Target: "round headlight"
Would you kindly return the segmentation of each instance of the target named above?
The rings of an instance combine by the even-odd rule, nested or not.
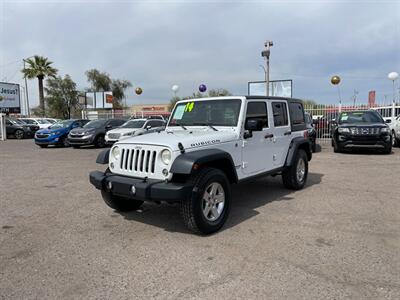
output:
[[[167,149],[164,149],[161,153],[161,159],[164,164],[168,165],[170,163],[171,159],[171,151]]]
[[[113,148],[111,152],[113,158],[117,160],[119,158],[120,154],[120,148],[117,146],[113,147]]]

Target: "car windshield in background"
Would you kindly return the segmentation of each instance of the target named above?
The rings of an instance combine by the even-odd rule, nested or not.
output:
[[[209,125],[214,126],[235,126],[237,125],[241,104],[241,100],[237,99],[228,99],[226,100],[198,101],[178,103],[170,119],[168,126],[205,126]]]
[[[37,119],[36,121],[40,124],[52,124],[50,122],[44,119]]]
[[[339,124],[354,123],[384,123],[383,119],[382,118],[377,112],[373,111],[364,111],[362,112],[345,112],[341,113],[339,120]]]
[[[23,119],[22,121],[27,124],[32,125],[36,125],[36,122],[33,120],[27,119]]]
[[[145,122],[144,120],[130,120],[126,122],[121,126],[119,127],[121,128],[142,128]]]
[[[93,120],[89,122],[82,127],[84,128],[98,128],[104,126],[107,121],[108,120]]]
[[[61,121],[54,124],[49,127],[51,129],[56,129],[67,128],[75,121],[71,120],[64,120],[66,121]]]

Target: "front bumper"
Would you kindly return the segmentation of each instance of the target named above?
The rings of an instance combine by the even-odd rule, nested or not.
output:
[[[95,136],[94,135],[90,136],[74,137],[68,136],[68,142],[72,145],[89,145],[93,144]]]
[[[385,148],[390,146],[391,144],[391,136],[389,135],[377,135],[365,136],[343,135],[338,135],[337,140],[337,142],[340,147],[347,148],[358,148],[356,147],[365,148]]]
[[[188,195],[192,192],[193,186],[182,183],[174,183],[151,179],[144,180],[144,179],[135,178],[97,171],[92,171],[89,176],[90,180],[90,183],[98,189],[111,193],[113,195],[124,197],[136,200],[149,201],[165,201],[170,203],[177,202],[186,199]],[[135,193],[132,193],[132,186],[135,186]]]
[[[35,144],[40,145],[54,145],[60,143],[61,139],[61,137],[59,136],[50,136],[47,138],[35,138]]]

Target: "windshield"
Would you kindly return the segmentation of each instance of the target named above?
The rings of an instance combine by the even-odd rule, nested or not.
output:
[[[119,127],[121,128],[142,128],[145,122],[145,120],[130,120],[126,122],[121,126]]]
[[[93,120],[89,122],[82,127],[85,128],[99,128],[103,126],[104,126],[107,121],[108,120]]]
[[[28,119],[23,119],[22,121],[26,123],[27,124],[36,125],[36,122],[34,120]]]
[[[40,124],[51,124],[51,123],[44,119],[37,119],[36,121]]]
[[[240,111],[241,103],[241,99],[229,99],[225,100],[208,100],[178,103],[175,108],[169,122],[168,126],[181,126],[179,125],[188,126],[196,125],[231,126],[237,126],[238,119]]]
[[[56,129],[67,128],[75,121],[71,120],[64,120],[66,121],[61,121],[54,124],[49,127],[51,129]]]
[[[342,112],[339,118],[339,124],[352,123],[384,123],[383,119],[382,118],[377,112],[373,111],[361,111],[357,112]]]

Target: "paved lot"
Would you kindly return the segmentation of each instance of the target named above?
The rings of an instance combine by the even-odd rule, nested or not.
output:
[[[223,231],[209,237],[202,237],[191,234],[182,225],[178,211],[175,206],[146,204],[141,212],[119,214],[106,207],[97,191],[88,183],[88,171],[102,168],[94,162],[99,149],[40,149],[35,147],[32,140],[0,142],[0,299],[131,299],[135,298],[184,299],[266,299],[345,299],[400,299],[400,149],[391,155],[335,154],[328,148],[315,155],[310,167],[309,184],[304,190],[296,192],[285,190],[279,177],[263,179],[235,187],[231,215]]]

